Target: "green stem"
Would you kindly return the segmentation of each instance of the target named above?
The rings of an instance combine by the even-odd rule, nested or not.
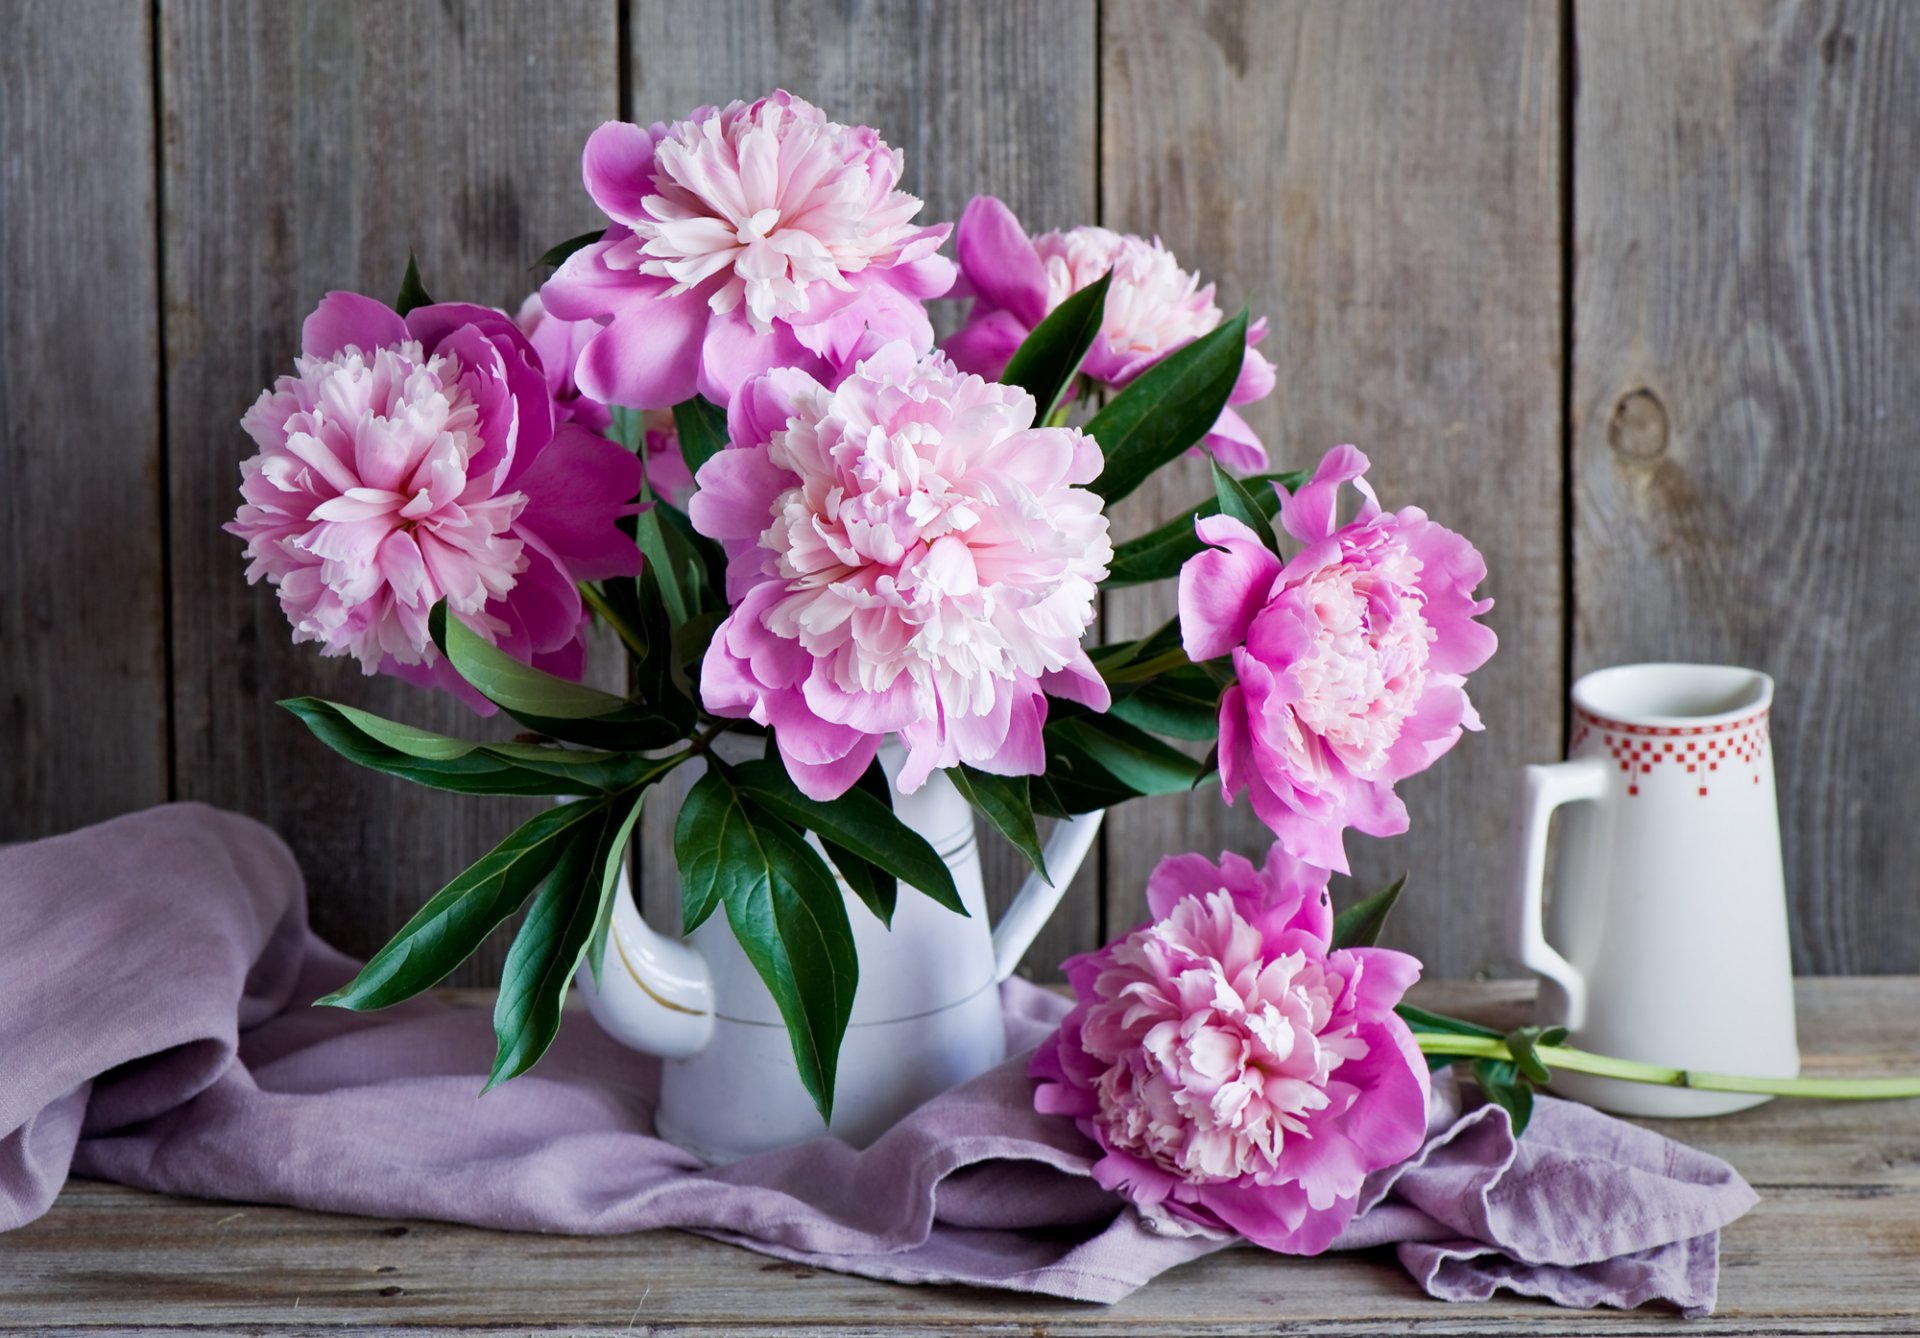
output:
[[[638,658],[645,658],[650,649],[640,634],[615,612],[600,590],[591,583],[581,582],[579,586],[584,601],[607,625],[613,629],[632,655]]]
[[[1547,1067],[1654,1085],[1714,1091],[1861,1100],[1920,1097],[1920,1075],[1867,1078],[1785,1078],[1721,1074],[1640,1063],[1565,1047],[1540,1045],[1533,1051]],[[1423,1053],[1467,1059],[1484,1058],[1510,1060],[1514,1057],[1504,1039],[1415,1031],[1412,1037]]]
[[[689,740],[689,755],[709,753],[711,741],[721,734],[735,727],[738,722],[734,720],[718,720]]]

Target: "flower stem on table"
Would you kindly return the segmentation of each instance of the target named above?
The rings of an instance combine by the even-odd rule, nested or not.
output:
[[[1540,1045],[1533,1052],[1545,1066],[1652,1085],[1729,1092],[1860,1100],[1920,1097],[1920,1075],[1854,1078],[1787,1078],[1721,1074],[1648,1064],[1587,1052],[1572,1047]],[[1510,1060],[1516,1058],[1505,1039],[1415,1031],[1412,1037],[1424,1054],[1465,1059]]]

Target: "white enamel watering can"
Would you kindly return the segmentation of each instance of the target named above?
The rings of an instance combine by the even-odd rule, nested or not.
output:
[[[655,1132],[710,1162],[725,1162],[829,1133],[859,1147],[869,1143],[922,1102],[1001,1063],[1006,1053],[998,984],[1012,974],[1094,842],[1103,814],[1093,813],[1057,823],[1043,851],[1053,885],[1032,874],[996,926],[989,925],[972,809],[943,773],[936,771],[916,793],[892,795],[896,817],[927,840],[947,863],[969,919],[904,885],[889,929],[842,884],[858,955],[859,980],[838,1065],[832,1123],[826,1130],[799,1077],[789,1037],[775,1002],[737,942],[723,912],[714,914],[685,940],[657,933],[642,919],[623,874],[617,895],[598,987],[584,964],[576,979],[594,1017],[611,1037],[664,1060]],[[882,748],[881,764],[892,782],[904,755],[896,745]],[[689,781],[700,773],[697,761],[684,766]]]

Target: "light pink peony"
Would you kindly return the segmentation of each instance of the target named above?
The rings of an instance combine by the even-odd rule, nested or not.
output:
[[[1393,784],[1428,767],[1480,721],[1464,690],[1465,677],[1489,659],[1497,644],[1492,630],[1474,620],[1493,604],[1472,597],[1487,568],[1467,539],[1434,523],[1418,507],[1385,514],[1363,477],[1368,459],[1352,446],[1340,446],[1324,457],[1311,481],[1282,503],[1284,530],[1306,546],[1283,565],[1244,524],[1222,514],[1197,520],[1198,535],[1210,546],[1184,564],[1178,583],[1178,610],[1186,654],[1197,663],[1231,653],[1236,680],[1221,701],[1219,758],[1223,793],[1229,803],[1244,785],[1260,818],[1296,857],[1346,873],[1342,831],[1350,826],[1375,837],[1405,832],[1409,818]],[[1335,508],[1340,485],[1352,481],[1365,501],[1352,524],[1338,526]]]
[[[1275,844],[1260,871],[1239,855],[1224,854],[1217,865],[1194,853],[1163,859],[1146,883],[1152,922],[1095,953],[1070,958],[1064,967],[1079,1002],[1031,1062],[1037,1110],[1073,1117],[1105,1154],[1093,1169],[1099,1184],[1127,1195],[1147,1218],[1178,1218],[1210,1230],[1231,1230],[1268,1249],[1308,1255],[1326,1249],[1351,1220],[1365,1176],[1410,1157],[1424,1142],[1429,1069],[1394,1007],[1420,973],[1417,959],[1385,949],[1329,950],[1333,916],[1326,895],[1327,871],[1298,862]]]
[[[651,127],[608,122],[591,135],[582,158],[586,188],[613,223],[602,240],[570,256],[542,290],[548,310],[568,320],[611,319],[584,349],[574,372],[583,391],[604,403],[667,408],[698,393],[723,407],[746,379],[777,366],[799,366],[829,382],[881,343],[904,338],[924,352],[933,336],[921,300],[943,294],[954,279],[952,262],[936,254],[951,226],[915,227],[920,200],[897,189],[902,159],[871,129],[834,124],[816,107],[781,90],[756,102],[699,108],[686,120]]]
[[[528,339],[501,312],[462,304],[424,305],[403,318],[373,298],[329,293],[305,323],[296,372],[263,393],[241,422],[261,450],[242,464],[242,505],[227,530],[247,540],[248,580],[274,583],[298,641],[318,642],[326,656],[353,655],[368,674],[381,670],[450,688],[482,709],[492,709],[443,664],[428,634],[427,615],[441,598],[465,624],[521,659],[576,679],[584,668],[583,608],[575,582],[636,573],[641,557],[614,522],[632,511],[641,473],[631,454],[573,422],[556,427],[546,374]]]
[[[978,196],[963,211],[955,238],[962,276],[952,295],[974,297],[965,323],[943,346],[959,367],[986,377],[998,377],[1029,332],[1065,299],[1112,271],[1102,326],[1081,367],[1086,376],[1110,386],[1124,386],[1162,358],[1223,323],[1211,283],[1203,287],[1158,241],[1090,226],[1030,238],[1007,206],[994,196]],[[1258,437],[1232,407],[1226,408],[1202,443],[1228,468],[1247,474],[1267,467],[1267,454]],[[1274,366],[1251,346],[1266,335],[1263,319],[1250,326],[1240,376],[1230,396],[1229,407],[1265,398],[1275,385]]]
[[[1036,404],[1027,392],[961,374],[940,354],[920,356],[903,341],[882,347],[833,390],[798,369],[779,369],[744,386],[729,410],[731,446],[702,465],[688,511],[697,530],[721,542],[728,553],[727,596],[735,607],[713,638],[700,679],[707,710],[770,725],[796,784],[818,799],[840,795],[868,765],[883,737],[897,732],[908,749],[900,787],[915,790],[933,770],[962,762],[1004,776],[1042,771],[1045,690],[1104,711],[1109,694],[1080,644],[1112,552],[1100,499],[1084,487],[1103,466],[1098,445],[1075,429],[1032,427]]]

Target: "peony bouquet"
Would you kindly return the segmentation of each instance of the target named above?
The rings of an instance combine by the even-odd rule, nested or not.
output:
[[[625,846],[651,787],[692,758],[705,761],[674,833],[688,931],[722,908],[785,1018],[802,1080],[826,1114],[857,968],[845,892],[888,922],[903,884],[964,914],[939,856],[890,810],[878,749],[896,740],[902,793],[943,770],[983,818],[1042,868],[1035,822],[1216,783],[1226,803],[1247,802],[1276,837],[1265,864],[1173,856],[1148,884],[1154,922],[1068,967],[1080,1004],[1034,1063],[1041,1109],[1075,1117],[1107,1153],[1098,1174],[1153,1214],[1299,1251],[1325,1246],[1366,1173],[1409,1156],[1424,1129],[1428,1054],[1471,1059],[1485,1087],[1522,1121],[1544,1057],[1584,1062],[1536,1031],[1503,1037],[1402,1005],[1419,964],[1371,945],[1397,886],[1334,917],[1326,878],[1348,869],[1344,832],[1391,836],[1409,823],[1394,788],[1480,726],[1464,682],[1494,651],[1477,550],[1416,508],[1383,510],[1354,447],[1336,447],[1311,472],[1278,474],[1237,408],[1272,392],[1276,369],[1254,347],[1263,334],[1157,242],[1092,226],[1031,237],[1000,200],[976,197],[955,226],[923,223],[888,143],[781,91],[649,128],[609,122],[585,144],[583,180],[608,225],[548,252],[553,275],[516,313],[430,300],[412,264],[394,304],[332,292],[304,322],[300,357],[242,419],[259,452],[245,462],[233,533],[245,541],[249,580],[272,583],[298,640],[512,718],[522,732],[508,742],[449,738],[314,698],[286,702],[322,741],[359,764],[441,790],[558,798],[451,881],[328,1003],[379,1008],[430,987],[529,902],[501,980],[494,1083],[526,1071],[550,1044],[575,970],[599,971]],[[1115,540],[1108,508],[1189,451],[1210,457],[1214,492],[1141,536]],[[1088,644],[1102,590],[1177,578],[1177,617],[1138,640]],[[632,660],[625,695],[584,685],[586,627],[609,628]],[[729,764],[712,746],[724,734],[763,739],[763,760]],[[929,302],[966,302],[956,333],[937,344]]]

